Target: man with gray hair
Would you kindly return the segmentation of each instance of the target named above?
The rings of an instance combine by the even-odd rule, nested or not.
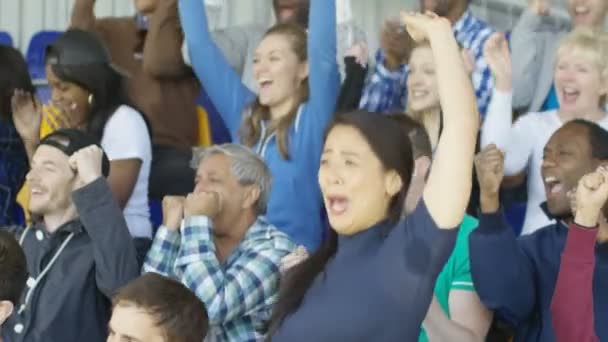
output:
[[[207,341],[256,341],[263,337],[278,290],[281,262],[283,258],[296,250],[296,245],[283,233],[266,221],[264,216],[271,186],[271,175],[263,160],[249,149],[240,145],[226,144],[207,148],[199,152],[195,159],[197,169],[194,192],[185,197],[164,197],[163,210],[164,221],[156,236],[143,268],[143,272],[154,272],[179,280],[196,294],[206,306],[209,318],[210,328]]]

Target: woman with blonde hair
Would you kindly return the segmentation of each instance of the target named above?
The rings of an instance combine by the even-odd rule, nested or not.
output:
[[[486,119],[482,128],[481,142],[482,148],[493,143],[505,153],[505,176],[516,176],[527,172],[528,203],[522,234],[529,234],[551,223],[550,219],[541,208],[541,204],[546,201],[547,196],[556,196],[567,190],[562,184],[559,174],[543,179],[541,175],[541,167],[545,146],[552,134],[565,123],[575,119],[583,119],[594,122],[608,130],[608,116],[604,109],[608,92],[608,39],[605,33],[597,32],[587,29],[576,29],[563,38],[557,50],[554,73],[554,79],[559,105],[557,110],[529,113],[522,116],[513,122],[512,112],[511,59],[507,42],[503,34],[494,34],[485,45],[484,53],[495,78],[495,87]],[[563,151],[559,157],[564,159],[569,158],[569,151]]]

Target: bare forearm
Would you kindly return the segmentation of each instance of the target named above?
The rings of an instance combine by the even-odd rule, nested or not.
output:
[[[483,342],[483,339],[476,335],[470,330],[451,320],[446,317],[445,319],[440,322],[423,322],[423,326],[426,332],[429,341],[436,342]]]
[[[93,30],[95,23],[95,17],[94,12],[95,0],[76,0],[72,12],[70,26],[72,28],[79,28],[85,30]]]

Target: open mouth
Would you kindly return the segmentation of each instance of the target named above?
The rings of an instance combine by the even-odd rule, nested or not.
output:
[[[562,91],[562,98],[565,103],[567,103],[571,104],[575,103],[580,95],[580,91],[577,89],[570,87],[564,87]]]
[[[426,97],[429,93],[428,91],[424,90],[412,90],[411,93],[411,98],[414,99],[418,99]]]
[[[348,210],[349,202],[347,198],[343,196],[337,196],[331,195],[326,198],[327,208],[330,213],[330,214],[339,216],[343,214]]]
[[[556,177],[552,176],[547,176],[544,180],[546,192],[548,197],[553,196],[554,196],[563,192],[564,190],[564,185]]]
[[[259,86],[260,90],[265,90],[271,87],[273,83],[273,80],[269,79],[262,79],[260,80],[259,81]]]

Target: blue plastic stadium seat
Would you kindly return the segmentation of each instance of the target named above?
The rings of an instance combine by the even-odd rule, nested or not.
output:
[[[2,31],[0,31],[0,45],[11,46],[13,46],[13,40],[11,36],[8,32]]]
[[[47,46],[54,42],[61,34],[63,32],[57,31],[41,31],[35,34],[34,34],[30,41],[26,55],[26,59],[31,75],[34,80],[39,79],[46,79],[44,68],[45,62],[45,54]]]

